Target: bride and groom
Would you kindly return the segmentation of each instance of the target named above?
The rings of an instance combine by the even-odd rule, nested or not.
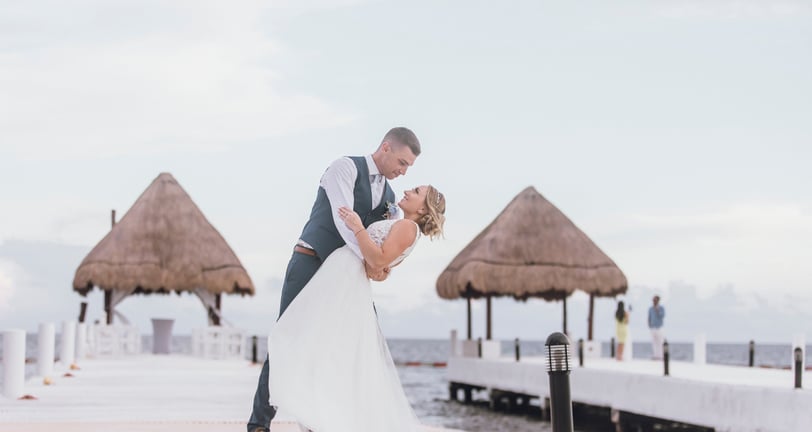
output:
[[[411,130],[398,126],[387,133],[374,153],[364,157],[344,157],[333,162],[322,176],[313,208],[287,267],[281,298],[279,317],[268,339],[268,355],[261,371],[248,426],[248,432],[267,431],[278,407],[305,428],[318,432],[391,432],[419,430],[419,424],[404,393],[386,342],[379,327],[372,300],[370,279],[380,281],[411,252],[421,234],[434,238],[443,232],[445,197],[429,184],[406,191],[396,206],[395,196],[387,181],[405,174],[420,154],[420,142]]]

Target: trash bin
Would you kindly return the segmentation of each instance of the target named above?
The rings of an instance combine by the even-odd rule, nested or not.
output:
[[[172,328],[174,320],[172,319],[160,319],[152,318],[153,332],[153,354],[169,354],[170,351]]]

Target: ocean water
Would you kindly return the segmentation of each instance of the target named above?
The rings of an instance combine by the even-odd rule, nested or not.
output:
[[[388,339],[393,358],[397,364],[404,389],[418,416],[424,423],[475,432],[525,432],[551,431],[549,424],[541,420],[536,412],[509,415],[490,411],[483,403],[466,405],[448,400],[448,386],[445,380],[445,369],[441,367],[425,366],[404,366],[408,362],[431,363],[448,361],[450,342],[446,340],[403,339]],[[736,344],[708,343],[707,348],[707,359],[709,363],[733,365],[748,365],[748,347],[746,343]],[[790,367],[791,357],[791,345],[773,344],[756,344],[755,364],[759,366],[780,367]],[[693,349],[691,343],[671,343],[671,358],[676,361],[693,361]],[[175,335],[172,341],[172,353],[191,354],[191,337],[187,335]],[[544,341],[521,341],[522,356],[541,356],[544,352]],[[633,346],[634,358],[651,358],[651,345],[640,341]],[[27,339],[27,350],[26,357],[35,361],[37,354],[37,334],[28,334]],[[513,341],[502,341],[502,354],[511,357],[514,352]],[[152,352],[152,335],[144,335],[142,345],[144,353]],[[262,359],[266,354],[265,337],[258,337],[258,356]],[[812,366],[812,346],[806,346],[806,364]],[[36,373],[36,364],[28,363],[26,370],[27,377]],[[608,358],[610,351],[609,342],[602,343],[602,355]],[[2,335],[0,335],[0,357],[2,357]],[[55,354],[60,352],[58,336]],[[581,432],[594,432],[589,429],[577,429]],[[254,388],[245,390],[252,394]]]

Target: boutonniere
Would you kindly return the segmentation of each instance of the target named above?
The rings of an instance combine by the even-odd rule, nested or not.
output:
[[[395,203],[386,201],[385,205],[386,211],[383,215],[384,219],[392,219],[396,218],[399,210],[399,208]]]

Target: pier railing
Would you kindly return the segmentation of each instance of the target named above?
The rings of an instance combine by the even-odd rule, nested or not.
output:
[[[192,349],[193,355],[204,358],[221,359],[242,359],[246,358],[246,339],[247,335],[244,330],[231,327],[213,326],[208,327],[193,329],[192,334]]]

